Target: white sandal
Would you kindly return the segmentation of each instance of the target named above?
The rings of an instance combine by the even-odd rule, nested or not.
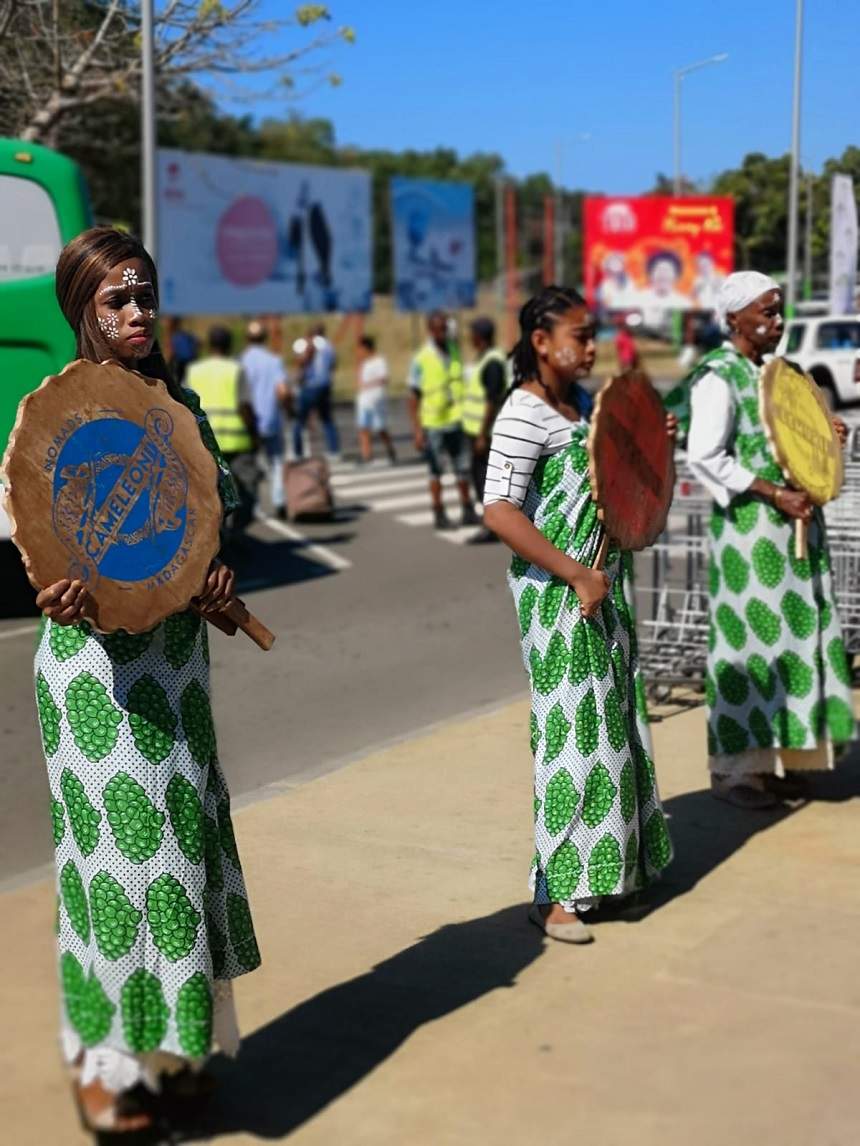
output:
[[[572,913],[570,923],[548,923],[537,904],[533,904],[528,913],[529,920],[543,931],[550,938],[564,943],[577,944],[587,944],[593,942],[593,934],[577,915]]]

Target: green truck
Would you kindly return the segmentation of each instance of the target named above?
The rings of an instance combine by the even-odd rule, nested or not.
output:
[[[0,137],[0,458],[5,450],[21,398],[39,385],[46,376],[59,372],[75,355],[75,340],[59,309],[54,293],[54,270],[60,250],[67,242],[91,224],[91,213],[85,184],[78,165],[66,157],[40,145]],[[0,546],[11,551],[9,522],[0,502]],[[10,554],[3,553],[5,568]]]

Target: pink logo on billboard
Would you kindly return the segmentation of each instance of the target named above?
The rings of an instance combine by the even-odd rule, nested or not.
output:
[[[634,232],[637,228],[637,221],[636,216],[630,204],[622,201],[611,203],[604,208],[601,218],[602,229],[606,233],[618,234]]]
[[[256,286],[270,277],[276,265],[278,240],[276,221],[265,202],[255,196],[244,196],[235,200],[219,218],[216,235],[216,252],[221,272],[230,283],[240,286]]]

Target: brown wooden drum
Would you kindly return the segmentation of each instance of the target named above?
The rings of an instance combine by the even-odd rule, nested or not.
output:
[[[209,566],[219,547],[221,513],[215,461],[202,442],[194,413],[171,397],[163,381],[149,379],[114,362],[99,364],[77,360],[22,400],[4,461],[7,507],[13,527],[12,536],[23,557],[28,576],[38,589],[66,578],[83,580],[91,592],[87,615],[98,630],[108,632],[121,628],[131,633],[148,630],[169,615],[186,608],[203,587]]]
[[[660,398],[648,377],[641,371],[631,370],[610,379],[597,395],[588,441],[592,492],[607,539],[615,542],[624,550],[639,550],[651,545],[664,529],[673,495],[675,475],[673,454],[675,445],[666,430],[666,413]]]

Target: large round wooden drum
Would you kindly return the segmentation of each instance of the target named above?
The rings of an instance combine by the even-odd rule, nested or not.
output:
[[[653,543],[665,527],[673,495],[675,475],[673,455],[674,444],[666,429],[666,413],[660,398],[647,376],[640,371],[631,370],[609,380],[598,393],[588,441],[593,496],[607,537],[626,550],[640,550]]]
[[[83,580],[91,593],[86,615],[99,631],[142,632],[183,608],[201,591],[211,562],[218,549],[221,512],[215,461],[202,442],[194,413],[171,397],[163,381],[149,379],[114,362],[99,364],[78,360],[22,400],[4,461],[7,509],[13,526],[12,534],[33,585],[40,589],[66,578]]]

